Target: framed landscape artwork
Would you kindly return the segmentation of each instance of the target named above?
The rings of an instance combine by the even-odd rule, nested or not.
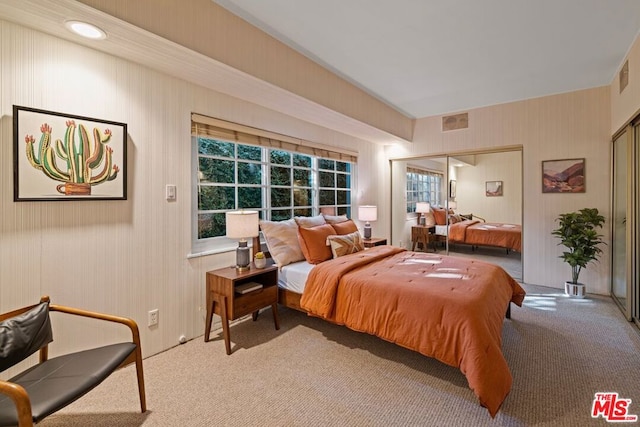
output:
[[[14,201],[107,200],[105,199],[126,200],[127,155],[126,150],[127,124],[18,106],[13,106],[14,152]]]
[[[486,196],[489,197],[503,196],[503,181],[486,181]]]
[[[542,161],[542,193],[582,193],[586,192],[585,158],[573,159],[552,160]]]

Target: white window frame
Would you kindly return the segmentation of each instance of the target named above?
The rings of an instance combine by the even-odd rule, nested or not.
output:
[[[407,199],[406,209],[407,217],[416,217],[416,202],[426,202],[430,203],[432,207],[439,206],[443,203],[442,192],[442,184],[445,178],[443,172],[413,167],[407,167],[406,176],[406,181],[407,185],[406,192],[406,201]],[[418,175],[425,178],[422,180],[415,180],[410,176],[413,174]]]
[[[323,157],[305,153],[299,153],[285,149],[262,146],[261,164],[262,170],[262,207],[254,208],[262,212],[262,218],[270,221],[272,208],[270,204],[270,176],[271,166],[279,166],[291,168],[291,203],[289,207],[294,216],[296,209],[308,207],[295,206],[295,185],[293,181],[293,169],[305,169],[293,165],[293,154],[300,154],[311,158],[311,186],[312,202],[309,206],[312,215],[318,215],[326,206],[319,206],[319,176],[318,161]],[[190,257],[207,255],[226,252],[233,250],[237,247],[237,240],[229,239],[225,236],[211,237],[202,239],[198,238],[198,220],[200,212],[198,204],[198,194],[200,182],[199,175],[200,155],[198,151],[198,136],[192,135],[191,145],[192,161],[192,199],[191,220],[192,245]],[[353,196],[356,192],[354,187],[356,180],[356,162],[345,160],[329,159],[337,162],[350,163],[349,171],[345,172],[334,170],[334,174],[350,175],[349,197],[346,204],[340,204],[336,202],[335,209],[346,209],[352,213]],[[287,152],[291,154],[291,161],[289,165],[271,164],[269,152],[273,149]],[[208,136],[201,137],[237,144],[250,145],[246,143]],[[236,206],[231,209],[216,211],[219,212],[237,210],[238,199],[237,194],[237,166],[236,168],[236,181],[233,185],[236,189]],[[223,158],[238,163],[237,152],[236,148],[234,158]],[[345,190],[337,187],[337,178],[333,190]],[[307,189],[310,187],[301,187]]]

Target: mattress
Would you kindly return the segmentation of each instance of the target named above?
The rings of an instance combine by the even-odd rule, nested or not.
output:
[[[305,261],[300,261],[284,266],[280,271],[278,277],[278,283],[279,287],[297,293],[302,294],[305,287],[305,284],[310,271],[316,266]]]

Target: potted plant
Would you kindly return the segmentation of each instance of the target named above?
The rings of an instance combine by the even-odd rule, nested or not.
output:
[[[603,243],[602,236],[598,234],[597,229],[602,227],[605,219],[596,208],[583,208],[576,212],[566,213],[560,215],[557,219],[560,226],[551,233],[560,239],[560,244],[568,248],[560,257],[571,266],[572,272],[572,280],[569,282],[565,282],[565,293],[570,296],[584,298],[585,294],[585,285],[578,282],[580,271],[588,265],[592,261],[597,260],[602,251],[598,246]]]
[[[264,253],[262,252],[257,252],[254,257],[254,264],[256,268],[264,268],[266,265],[266,258]]]

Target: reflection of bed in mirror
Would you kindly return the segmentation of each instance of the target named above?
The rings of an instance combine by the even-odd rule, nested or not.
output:
[[[501,332],[505,313],[512,301],[520,306],[525,292],[502,268],[492,264],[435,254],[418,253],[391,246],[380,246],[330,258],[313,264],[308,259],[284,263],[279,270],[279,303],[357,331],[371,334],[458,368],[462,371],[480,402],[494,417],[510,389],[512,377],[501,350]],[[326,237],[319,236],[318,246],[325,245]],[[283,241],[284,232],[280,232],[279,242]],[[259,240],[254,240],[254,248],[260,245]]]
[[[522,229],[521,225],[492,222],[486,222],[480,219],[464,219],[464,220],[446,225],[435,225],[435,234],[441,236],[448,236],[449,243],[458,244],[467,244],[473,247],[486,246],[504,248],[508,251],[511,250],[521,252]]]

